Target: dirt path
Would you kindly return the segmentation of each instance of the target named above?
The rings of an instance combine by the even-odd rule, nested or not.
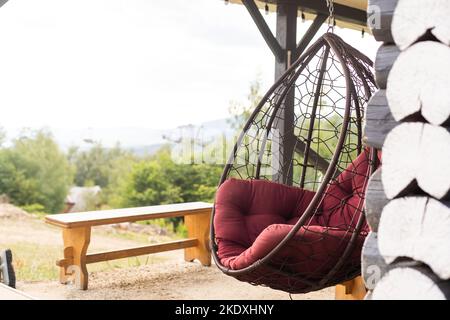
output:
[[[191,299],[195,300],[210,299],[228,300],[235,299],[262,299],[290,299],[287,293],[263,287],[256,287],[224,275],[215,267],[204,267],[196,263],[185,263],[181,258],[177,261],[173,261],[135,268],[122,269],[110,272],[95,272],[90,275],[90,286],[88,291],[81,291],[71,286],[63,286],[54,281],[35,283],[19,283],[18,288],[31,295],[45,299]],[[292,296],[294,300],[311,299],[333,299],[334,288],[328,288],[323,290],[312,293]]]
[[[188,263],[183,260],[183,250],[169,252],[152,255],[150,264],[134,267],[110,268],[106,271],[95,271],[96,264],[87,266],[91,270],[90,275],[89,291],[81,291],[70,285],[66,286],[59,284],[57,280],[33,281],[24,281],[19,278],[17,288],[35,297],[43,299],[208,299],[226,300],[231,299],[290,299],[287,293],[263,287],[256,287],[224,275],[214,266],[205,268],[198,263]],[[20,219],[0,219],[0,248],[17,243],[28,243],[46,248],[53,248],[58,255],[62,250],[61,230],[46,225],[40,220],[32,218],[22,218]],[[89,251],[116,249],[143,244],[140,242],[106,234],[101,230],[94,230]],[[293,299],[334,299],[334,288],[328,288],[317,292],[299,295],[293,295]],[[56,268],[52,259],[48,268]],[[20,257],[23,252],[12,252]],[[41,255],[46,254],[43,249],[43,253],[35,253]]]

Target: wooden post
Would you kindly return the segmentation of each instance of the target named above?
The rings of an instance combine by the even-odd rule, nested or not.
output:
[[[89,227],[81,227],[79,228],[69,228],[63,229],[64,255],[64,259],[57,262],[57,265],[60,266],[60,282],[64,284],[68,283],[72,279],[79,288],[86,291],[88,287],[88,274],[86,264],[86,254],[90,242],[91,228]]]
[[[294,134],[294,108],[295,90],[291,89],[287,94],[284,101],[280,107],[278,117],[280,120],[275,122],[275,129],[278,131],[278,135],[283,144],[274,144],[272,154],[276,154],[277,165],[281,166],[281,170],[274,172],[272,180],[289,185],[292,185],[293,170],[291,161],[296,141]],[[297,48],[296,34],[297,24],[297,5],[292,3],[279,3],[277,7],[276,37],[283,50],[284,56],[282,60],[276,60],[275,67],[275,80],[278,80],[287,69],[291,63],[296,60]]]
[[[184,220],[188,233],[188,238],[196,238],[198,241],[198,245],[194,247],[188,248],[185,249],[185,261],[192,261],[197,258],[204,266],[211,266],[211,253],[209,245],[210,224],[210,220],[211,212],[207,212],[202,214],[190,215],[185,216]]]
[[[336,286],[335,291],[335,300],[363,300],[367,292],[362,278],[363,277],[359,276],[351,280],[345,282]]]

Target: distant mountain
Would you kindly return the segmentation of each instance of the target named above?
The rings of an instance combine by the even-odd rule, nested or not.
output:
[[[228,137],[232,136],[234,132],[228,122],[228,118],[209,121],[198,124],[186,125],[175,128],[170,128],[163,130],[140,127],[122,127],[100,128],[85,127],[75,128],[49,128],[58,144],[65,150],[72,146],[77,146],[81,149],[89,149],[94,142],[100,142],[105,148],[113,148],[118,142],[122,148],[127,149],[140,156],[153,154],[164,144],[186,138],[194,137],[197,139],[201,138],[206,141],[214,137],[220,136],[225,134]],[[20,129],[6,128],[9,139],[17,137],[20,133]]]
[[[141,157],[145,156],[149,156],[155,154],[164,144],[162,143],[160,144],[154,144],[146,146],[139,146],[127,148],[128,150],[137,156]]]

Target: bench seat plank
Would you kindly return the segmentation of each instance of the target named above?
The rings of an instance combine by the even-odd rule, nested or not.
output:
[[[125,222],[131,222],[145,220],[183,216],[207,212],[211,210],[213,206],[212,204],[203,202],[192,202],[186,203],[162,205],[108,210],[89,211],[87,212],[69,213],[48,215],[45,218],[47,223],[64,228],[73,228],[91,226],[95,226],[118,223]]]

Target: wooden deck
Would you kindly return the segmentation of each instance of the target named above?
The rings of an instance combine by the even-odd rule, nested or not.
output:
[[[32,297],[22,292],[15,289],[9,287],[1,283],[0,284],[0,300],[35,300]]]

